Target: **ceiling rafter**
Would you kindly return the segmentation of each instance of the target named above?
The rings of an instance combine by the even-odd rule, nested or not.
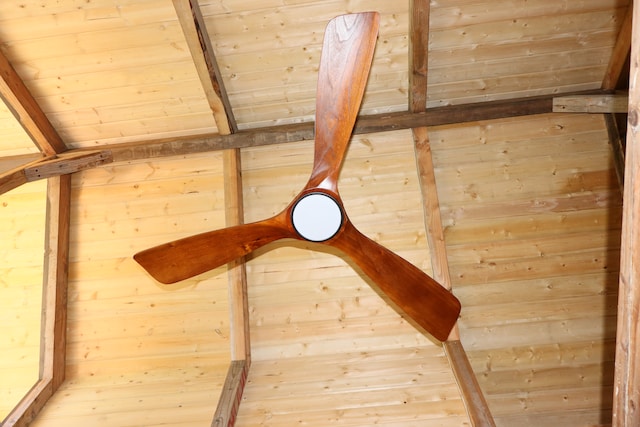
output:
[[[204,90],[207,101],[213,113],[218,130],[221,135],[235,133],[238,129],[215,56],[211,40],[207,31],[205,22],[197,0],[172,0],[175,9],[200,80]]]
[[[450,290],[452,285],[450,275],[443,227],[440,212],[440,206],[437,190],[435,173],[427,126],[412,128],[420,186],[423,197],[426,231],[434,279]],[[409,112],[414,113],[425,113],[427,98],[430,0],[411,0],[409,64]],[[468,413],[473,425],[487,427],[496,426],[460,339],[457,323],[447,340],[443,343],[446,354],[459,387]]]
[[[0,96],[35,144],[45,156],[49,156],[61,153],[68,149],[57,132],[5,55],[0,50]]]
[[[632,20],[633,12],[633,2],[630,2],[615,43],[601,87],[603,90],[612,91],[619,87],[620,78],[627,66],[627,60],[629,56],[631,47]]]
[[[616,343],[612,426],[617,427],[640,425],[640,357],[639,330],[638,326],[640,318],[640,239],[638,231],[640,227],[640,199],[638,189],[640,182],[640,89],[636,78],[631,78],[629,90],[629,111],[627,137],[628,145],[625,176],[621,250]],[[640,26],[632,30],[631,57],[636,59],[640,54]],[[630,76],[636,76],[640,71],[639,61],[635,60],[630,63]],[[633,19],[637,24],[640,17],[640,9],[636,8],[633,12]]]
[[[623,72],[628,70],[631,47],[633,8],[633,1],[631,1],[628,7],[614,46],[601,86],[604,91],[611,92],[621,88]],[[609,141],[612,149],[614,165],[621,190],[623,190],[624,182],[625,159],[626,143],[625,127],[626,115],[610,113],[604,115]]]

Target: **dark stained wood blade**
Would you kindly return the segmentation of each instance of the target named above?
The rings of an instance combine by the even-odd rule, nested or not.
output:
[[[393,303],[415,322],[440,341],[445,341],[458,318],[461,308],[461,304],[455,296],[422,271],[404,259],[360,233],[347,219],[343,231],[327,243],[341,250],[349,256],[360,268],[389,298]]]
[[[133,257],[148,273],[161,283],[170,284],[192,277],[218,267],[276,240],[295,236],[287,225],[285,217],[283,214],[263,221],[216,230],[192,236],[154,247],[138,253]]]
[[[339,16],[330,21],[325,32],[318,78],[316,106],[315,141],[314,166],[307,188],[320,187],[335,189],[343,157],[361,104],[373,56],[379,25],[379,15],[375,12],[362,13]]]

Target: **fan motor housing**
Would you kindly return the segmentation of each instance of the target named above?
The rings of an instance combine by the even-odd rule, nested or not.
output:
[[[328,240],[335,236],[340,230],[344,221],[344,216],[342,208],[339,202],[334,197],[324,192],[314,191],[303,195],[296,201],[291,210],[291,221],[295,230],[301,238],[314,242],[323,242]]]

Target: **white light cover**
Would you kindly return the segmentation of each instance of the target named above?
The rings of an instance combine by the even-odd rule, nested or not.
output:
[[[300,199],[294,207],[292,213],[292,221],[295,229],[302,237],[310,241],[321,242],[329,239],[337,233],[342,224],[342,213],[340,208],[336,201],[331,197],[323,193],[318,192],[309,194]]]

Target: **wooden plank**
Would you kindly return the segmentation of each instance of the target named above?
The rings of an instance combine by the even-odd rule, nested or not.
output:
[[[44,274],[45,282],[45,308],[43,325],[42,350],[42,359],[44,375],[52,378],[53,391],[57,390],[64,380],[65,376],[67,313],[67,295],[69,252],[71,204],[71,175],[61,175],[49,179],[47,201],[47,214]]]
[[[211,426],[214,427],[232,427],[235,423],[240,402],[246,382],[248,373],[248,363],[244,360],[235,360],[231,362],[222,392]]]
[[[444,348],[449,359],[458,385],[462,392],[464,402],[471,421],[472,425],[478,427],[483,426],[496,426],[487,403],[465,351],[460,340],[449,340],[444,342]]]
[[[35,143],[45,155],[52,155],[66,151],[66,146],[35,100],[26,86],[6,57],[4,53],[0,52],[0,96],[19,122]]]
[[[237,126],[226,91],[224,87],[222,77],[214,53],[210,38],[207,31],[205,22],[197,0],[173,0],[173,4],[180,22],[206,97],[215,119],[220,134],[226,135],[237,131]]]
[[[630,427],[640,425],[640,260],[640,193],[640,80],[640,65],[637,60],[632,60],[630,72],[628,129],[625,173],[621,255],[617,334],[614,387],[614,398],[612,422],[613,427]],[[636,7],[633,10],[633,26],[631,46],[631,58],[637,58],[640,54],[640,8]]]
[[[245,360],[249,366],[251,353],[250,340],[247,283],[245,261],[244,257],[233,261],[228,265],[230,310],[231,322],[231,354],[233,360]],[[225,205],[226,227],[244,223],[243,191],[241,175],[240,149],[226,150],[223,154],[223,162],[225,181],[224,191],[225,195]]]
[[[615,114],[605,114],[604,117],[608,135],[609,141],[613,155],[613,161],[620,188],[620,192],[623,193],[625,162],[625,152],[626,142],[621,133],[617,118]]]
[[[240,131],[229,135],[202,135],[105,145],[102,149],[112,151],[114,162],[118,162],[202,152],[215,151],[233,148],[244,148],[308,140],[314,140],[314,124],[310,122],[275,126]],[[547,113],[552,112],[553,95],[507,100],[493,101],[481,103],[431,108],[422,113],[398,112],[361,116],[356,122],[353,134],[362,134],[382,132],[426,126],[435,126]],[[573,94],[596,94],[602,91],[587,91]],[[77,151],[86,151],[84,148]]]
[[[632,21],[633,11],[633,1],[629,1],[629,5],[621,27],[616,40],[601,87],[604,90],[611,91],[619,87],[620,79],[630,52],[631,46]]]
[[[553,99],[553,112],[595,113],[626,113],[628,108],[628,96],[625,94],[608,94],[606,95],[597,95],[569,96],[557,97]]]

